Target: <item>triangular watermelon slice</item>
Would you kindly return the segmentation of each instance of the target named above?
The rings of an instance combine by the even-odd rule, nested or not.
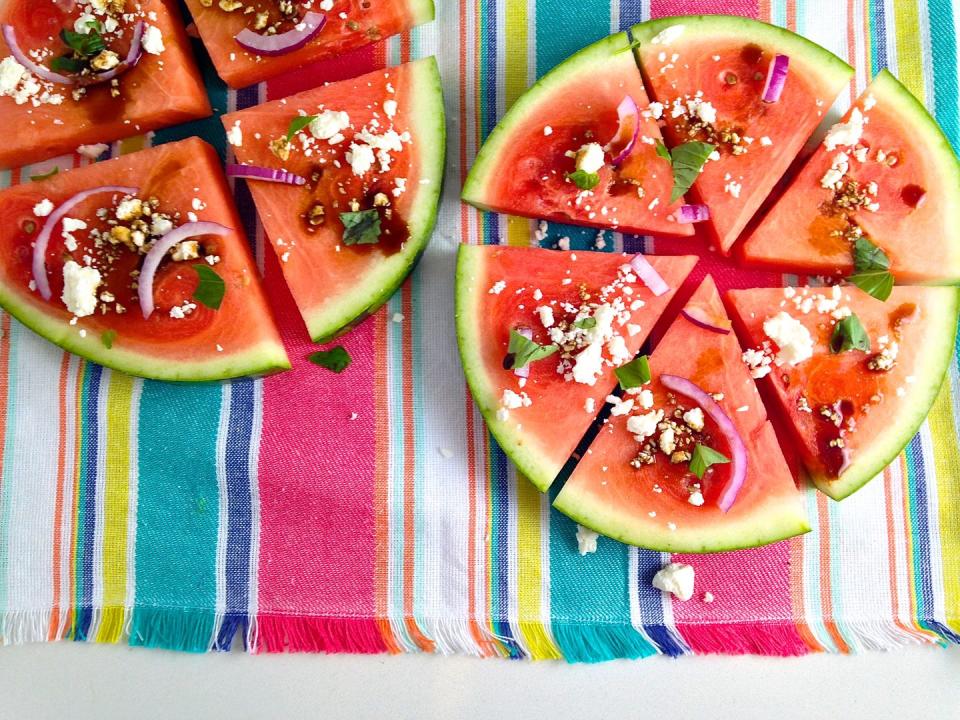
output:
[[[334,337],[382,305],[403,281],[429,241],[435,221],[443,173],[445,130],[442,90],[435,58],[429,58],[320,87],[222,117],[228,138],[240,163],[300,175],[302,185],[251,180],[249,186],[261,220],[280,261],[284,276],[314,341]],[[352,235],[345,231],[346,224],[354,228]],[[317,118],[308,125],[304,116]]]
[[[0,191],[0,305],[25,325],[65,349],[106,366],[134,375],[165,380],[212,380],[290,368],[215,150],[197,138],[189,138]],[[159,263],[149,300],[155,306],[146,320],[139,296],[150,248],[157,248]],[[161,248],[162,239],[188,225],[202,230],[167,251]],[[39,275],[35,271],[33,254],[48,221],[52,230]],[[78,201],[61,219],[57,217],[72,198]],[[41,277],[49,284],[49,299],[44,299]],[[96,188],[102,189],[85,198],[77,196]]]
[[[742,333],[748,352],[744,356],[756,376],[764,375],[774,394],[805,465],[817,487],[833,499],[843,499],[884,470],[916,433],[936,398],[953,354],[958,308],[958,289],[896,286],[887,302],[880,302],[854,286],[819,289],[773,288],[729,291],[728,297],[737,328]],[[842,350],[841,338],[859,334],[847,313],[852,313],[865,331],[870,350],[850,349],[832,353],[831,342],[837,332],[837,348]]]
[[[754,383],[740,359],[741,352],[712,279],[708,275],[685,308],[688,315],[678,316],[649,359],[651,381],[637,394],[625,393],[622,400],[634,403],[626,413],[611,416],[557,496],[554,506],[582,525],[629,544],[669,552],[715,552],[763,545],[809,531],[801,492],[796,487]],[[712,396],[712,401],[736,429],[746,449],[746,476],[727,511],[718,507],[731,479],[733,463],[712,464],[699,479],[693,471],[697,445],[708,447],[735,462],[733,450],[707,409],[664,385],[670,376],[683,378]],[[709,328],[690,320],[707,321]]]
[[[663,123],[667,143],[673,148],[693,140],[715,145],[717,156],[705,163],[690,192],[690,198],[709,207],[710,219],[706,225],[718,249],[725,254],[796,156],[854,71],[829,51],[785,29],[741,17],[711,15],[661,18],[634,26],[631,30],[643,75]],[[778,102],[764,102],[763,95],[768,70],[777,54],[789,57],[789,71]]]
[[[472,394],[490,429],[506,453],[539,490],[548,488],[573,452],[616,383],[614,368],[631,360],[697,260],[687,256],[646,258],[669,288],[658,297],[629,269],[630,257],[618,254],[591,252],[566,253],[536,248],[462,245],[459,249],[456,288],[457,333],[462,361]],[[579,319],[582,334],[576,348],[568,354],[560,352],[528,364],[529,377],[523,378],[510,368],[508,355],[512,331],[529,331],[531,340],[545,346],[557,340],[554,334]],[[588,363],[585,353],[588,344],[597,351],[596,363]],[[597,341],[609,334],[607,342]]]
[[[462,193],[463,200],[482,209],[573,224],[615,229],[630,233],[692,236],[693,225],[678,223],[676,215],[684,200],[670,201],[673,182],[671,170],[657,154],[656,145],[662,140],[656,121],[643,113],[650,103],[630,51],[626,32],[610,36],[580,51],[548,73],[517,100],[485,142],[469,174]],[[594,174],[594,180],[586,183],[572,175],[581,167]],[[623,102],[624,120],[620,128],[618,109]]]
[[[743,258],[747,263],[784,268],[807,274],[847,275],[855,269],[854,244],[862,235],[888,255],[891,274],[904,283],[960,282],[960,165],[941,129],[916,98],[885,69],[876,77],[845,116],[831,130],[779,200],[742,245]]]

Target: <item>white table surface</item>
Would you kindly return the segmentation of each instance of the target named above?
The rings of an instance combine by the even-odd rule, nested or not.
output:
[[[124,647],[66,643],[0,649],[0,720],[44,720],[48,718],[157,720],[227,718],[235,719],[312,718],[442,719],[527,720],[670,718],[793,720],[854,720],[960,718],[960,647],[947,650],[920,648],[853,656],[810,656],[802,658],[713,657],[655,658],[635,662],[621,661],[589,666],[550,662],[533,663],[424,656],[298,656],[192,655]]]

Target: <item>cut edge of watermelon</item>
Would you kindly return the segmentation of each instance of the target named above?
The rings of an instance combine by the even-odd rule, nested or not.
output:
[[[414,26],[417,26],[435,20],[436,12],[434,0],[407,0],[407,4]]]
[[[418,183],[413,190],[416,194],[408,222],[409,236],[401,250],[377,265],[353,290],[337,299],[336,303],[324,303],[322,310],[301,309],[311,338],[316,342],[323,342],[344,334],[386,302],[403,282],[429,243],[436,219],[444,171],[446,128],[441,80],[436,59],[432,56],[411,63],[414,110],[410,113],[414,121],[414,137],[418,140],[419,180],[429,179],[430,183]]]
[[[881,473],[898,456],[917,433],[929,414],[940,392],[954,354],[958,315],[960,311],[960,289],[944,287],[928,289],[943,295],[943,301],[934,305],[939,312],[939,321],[931,331],[931,342],[924,344],[922,352],[925,363],[915,374],[926,381],[914,384],[910,397],[914,401],[888,425],[885,431],[873,441],[873,447],[878,449],[875,453],[863,452],[838,479],[820,477],[807,470],[815,486],[833,500],[844,500]]]

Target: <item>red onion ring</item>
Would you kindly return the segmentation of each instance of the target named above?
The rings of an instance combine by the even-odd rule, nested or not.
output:
[[[775,103],[779,100],[784,87],[788,72],[789,62],[789,57],[781,54],[776,54],[770,63],[765,83],[762,94],[762,101],[769,103]]]
[[[307,12],[295,28],[286,32],[274,35],[261,35],[246,27],[234,37],[237,42],[247,50],[258,55],[274,56],[288,53],[300,49],[316,36],[326,24],[326,17],[323,13]]]
[[[34,244],[32,259],[32,275],[38,291],[45,300],[50,300],[52,294],[49,285],[46,269],[46,251],[54,228],[67,214],[73,208],[91,196],[101,193],[120,193],[126,195],[134,195],[138,192],[138,188],[121,186],[100,186],[76,194],[69,198],[57,207],[47,218]]]
[[[143,21],[138,21],[134,26],[134,32],[130,48],[125,59],[112,69],[95,75],[85,76],[68,76],[57,73],[42,65],[33,61],[19,46],[13,26],[8,24],[2,25],[2,36],[9,48],[12,56],[31,73],[46,81],[58,84],[87,86],[97,84],[111,80],[135,66],[139,61],[142,54],[142,39],[145,27]]]
[[[288,171],[253,165],[229,164],[226,167],[226,176],[231,177],[239,177],[247,179],[300,186],[306,185],[307,180],[303,177]]]
[[[660,383],[669,390],[693,400],[718,426],[721,433],[729,443],[732,455],[730,477],[718,499],[718,505],[723,512],[727,512],[733,505],[746,477],[748,463],[746,447],[734,423],[712,396],[688,379],[673,375],[664,374],[660,376]]]
[[[530,373],[530,363],[521,368],[515,368],[513,372],[518,378],[528,378]],[[515,329],[517,333],[529,340],[533,340],[533,331],[529,328],[524,327]]]
[[[619,122],[616,134],[603,149],[610,154],[617,145],[624,144],[623,148],[612,160],[612,165],[618,165],[624,162],[630,154],[635,146],[639,136],[640,128],[640,114],[638,106],[631,96],[625,96],[618,106],[617,110]],[[630,126],[632,121],[632,130]]]
[[[681,311],[681,315],[695,325],[702,328],[716,333],[725,335],[731,333],[731,328],[729,324],[725,325],[721,324],[718,320],[712,319],[706,309],[699,305],[689,305]]]
[[[631,258],[630,263],[631,268],[636,272],[639,277],[655,296],[660,296],[668,292],[671,289],[651,264],[645,259],[643,255],[638,253]]]
[[[681,224],[688,224],[706,221],[710,218],[710,212],[708,207],[703,204],[684,204],[678,210],[676,216],[676,221]]]
[[[138,280],[138,297],[144,319],[148,319],[154,311],[153,290],[156,271],[167,252],[181,242],[190,238],[203,235],[215,235],[222,236],[232,232],[230,228],[218,223],[208,222],[191,222],[180,226],[172,230],[156,241],[144,259]]]

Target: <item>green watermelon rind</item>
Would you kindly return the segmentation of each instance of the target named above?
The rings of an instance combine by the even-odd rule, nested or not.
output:
[[[127,349],[116,343],[111,349],[105,346],[99,333],[90,331],[82,338],[77,327],[67,325],[63,319],[38,310],[37,304],[4,284],[0,284],[0,306],[22,324],[63,349],[108,368],[147,379],[182,382],[197,382],[221,380],[244,376],[263,375],[290,369],[291,365],[282,344],[266,341],[237,353],[219,353],[211,347],[209,356],[195,360],[175,360],[169,357],[157,357]]]
[[[746,41],[775,48],[777,52],[787,55],[792,63],[799,62],[809,66],[820,75],[825,75],[838,82],[846,82],[854,75],[854,69],[839,57],[825,48],[787,29],[757,20],[739,16],[721,15],[693,15],[658,18],[635,25],[629,30],[634,43],[644,44],[649,42],[662,31],[672,26],[685,25],[685,33],[690,29],[699,36],[718,36],[726,34],[740,42]],[[639,52],[636,59],[639,63]]]
[[[316,342],[325,342],[348,331],[383,305],[394,293],[410,273],[430,240],[436,220],[442,186],[444,170],[446,135],[445,115],[441,81],[436,58],[428,57],[411,63],[414,91],[412,116],[414,124],[413,134],[420,163],[419,179],[430,179],[428,184],[417,183],[409,190],[417,193],[408,222],[409,235],[401,251],[384,260],[363,277],[363,282],[355,285],[353,289],[337,298],[335,302],[324,303],[322,310],[303,309],[303,314],[311,338]]]
[[[460,356],[465,376],[476,405],[484,418],[489,429],[502,449],[529,481],[543,493],[548,489],[562,468],[564,459],[559,463],[550,462],[546,453],[537,451],[523,434],[514,431],[516,420],[501,421],[496,417],[499,407],[499,388],[486,381],[485,365],[479,351],[485,340],[480,336],[482,324],[477,322],[478,313],[477,306],[486,295],[487,289],[480,285],[484,278],[483,267],[485,256],[481,246],[460,245],[458,252],[456,274],[455,308],[456,330]]]
[[[630,72],[637,72],[629,48],[629,41],[626,32],[621,32],[607,37],[581,50],[548,72],[517,99],[488,137],[477,155],[462,189],[461,200],[479,209],[490,211],[494,210],[486,201],[490,191],[501,179],[497,171],[500,165],[499,159],[513,140],[513,135],[516,128],[523,125],[546,103],[553,93],[563,91],[575,75],[600,72],[612,74],[611,63],[622,62],[628,64]]]
[[[414,26],[424,24],[435,19],[435,5],[433,0],[408,0],[407,5]]]
[[[901,408],[883,433],[873,441],[874,453],[861,449],[859,456],[837,480],[811,474],[814,485],[833,500],[844,500],[879,475],[895,460],[916,434],[927,417],[940,392],[954,355],[958,315],[960,311],[960,289],[948,287],[928,289],[943,297],[937,302],[931,302],[929,306],[938,311],[939,317],[932,324],[928,341],[914,350],[921,354],[923,362],[915,371],[916,382],[910,386],[907,397],[911,402]],[[910,350],[902,347],[901,352]]]

